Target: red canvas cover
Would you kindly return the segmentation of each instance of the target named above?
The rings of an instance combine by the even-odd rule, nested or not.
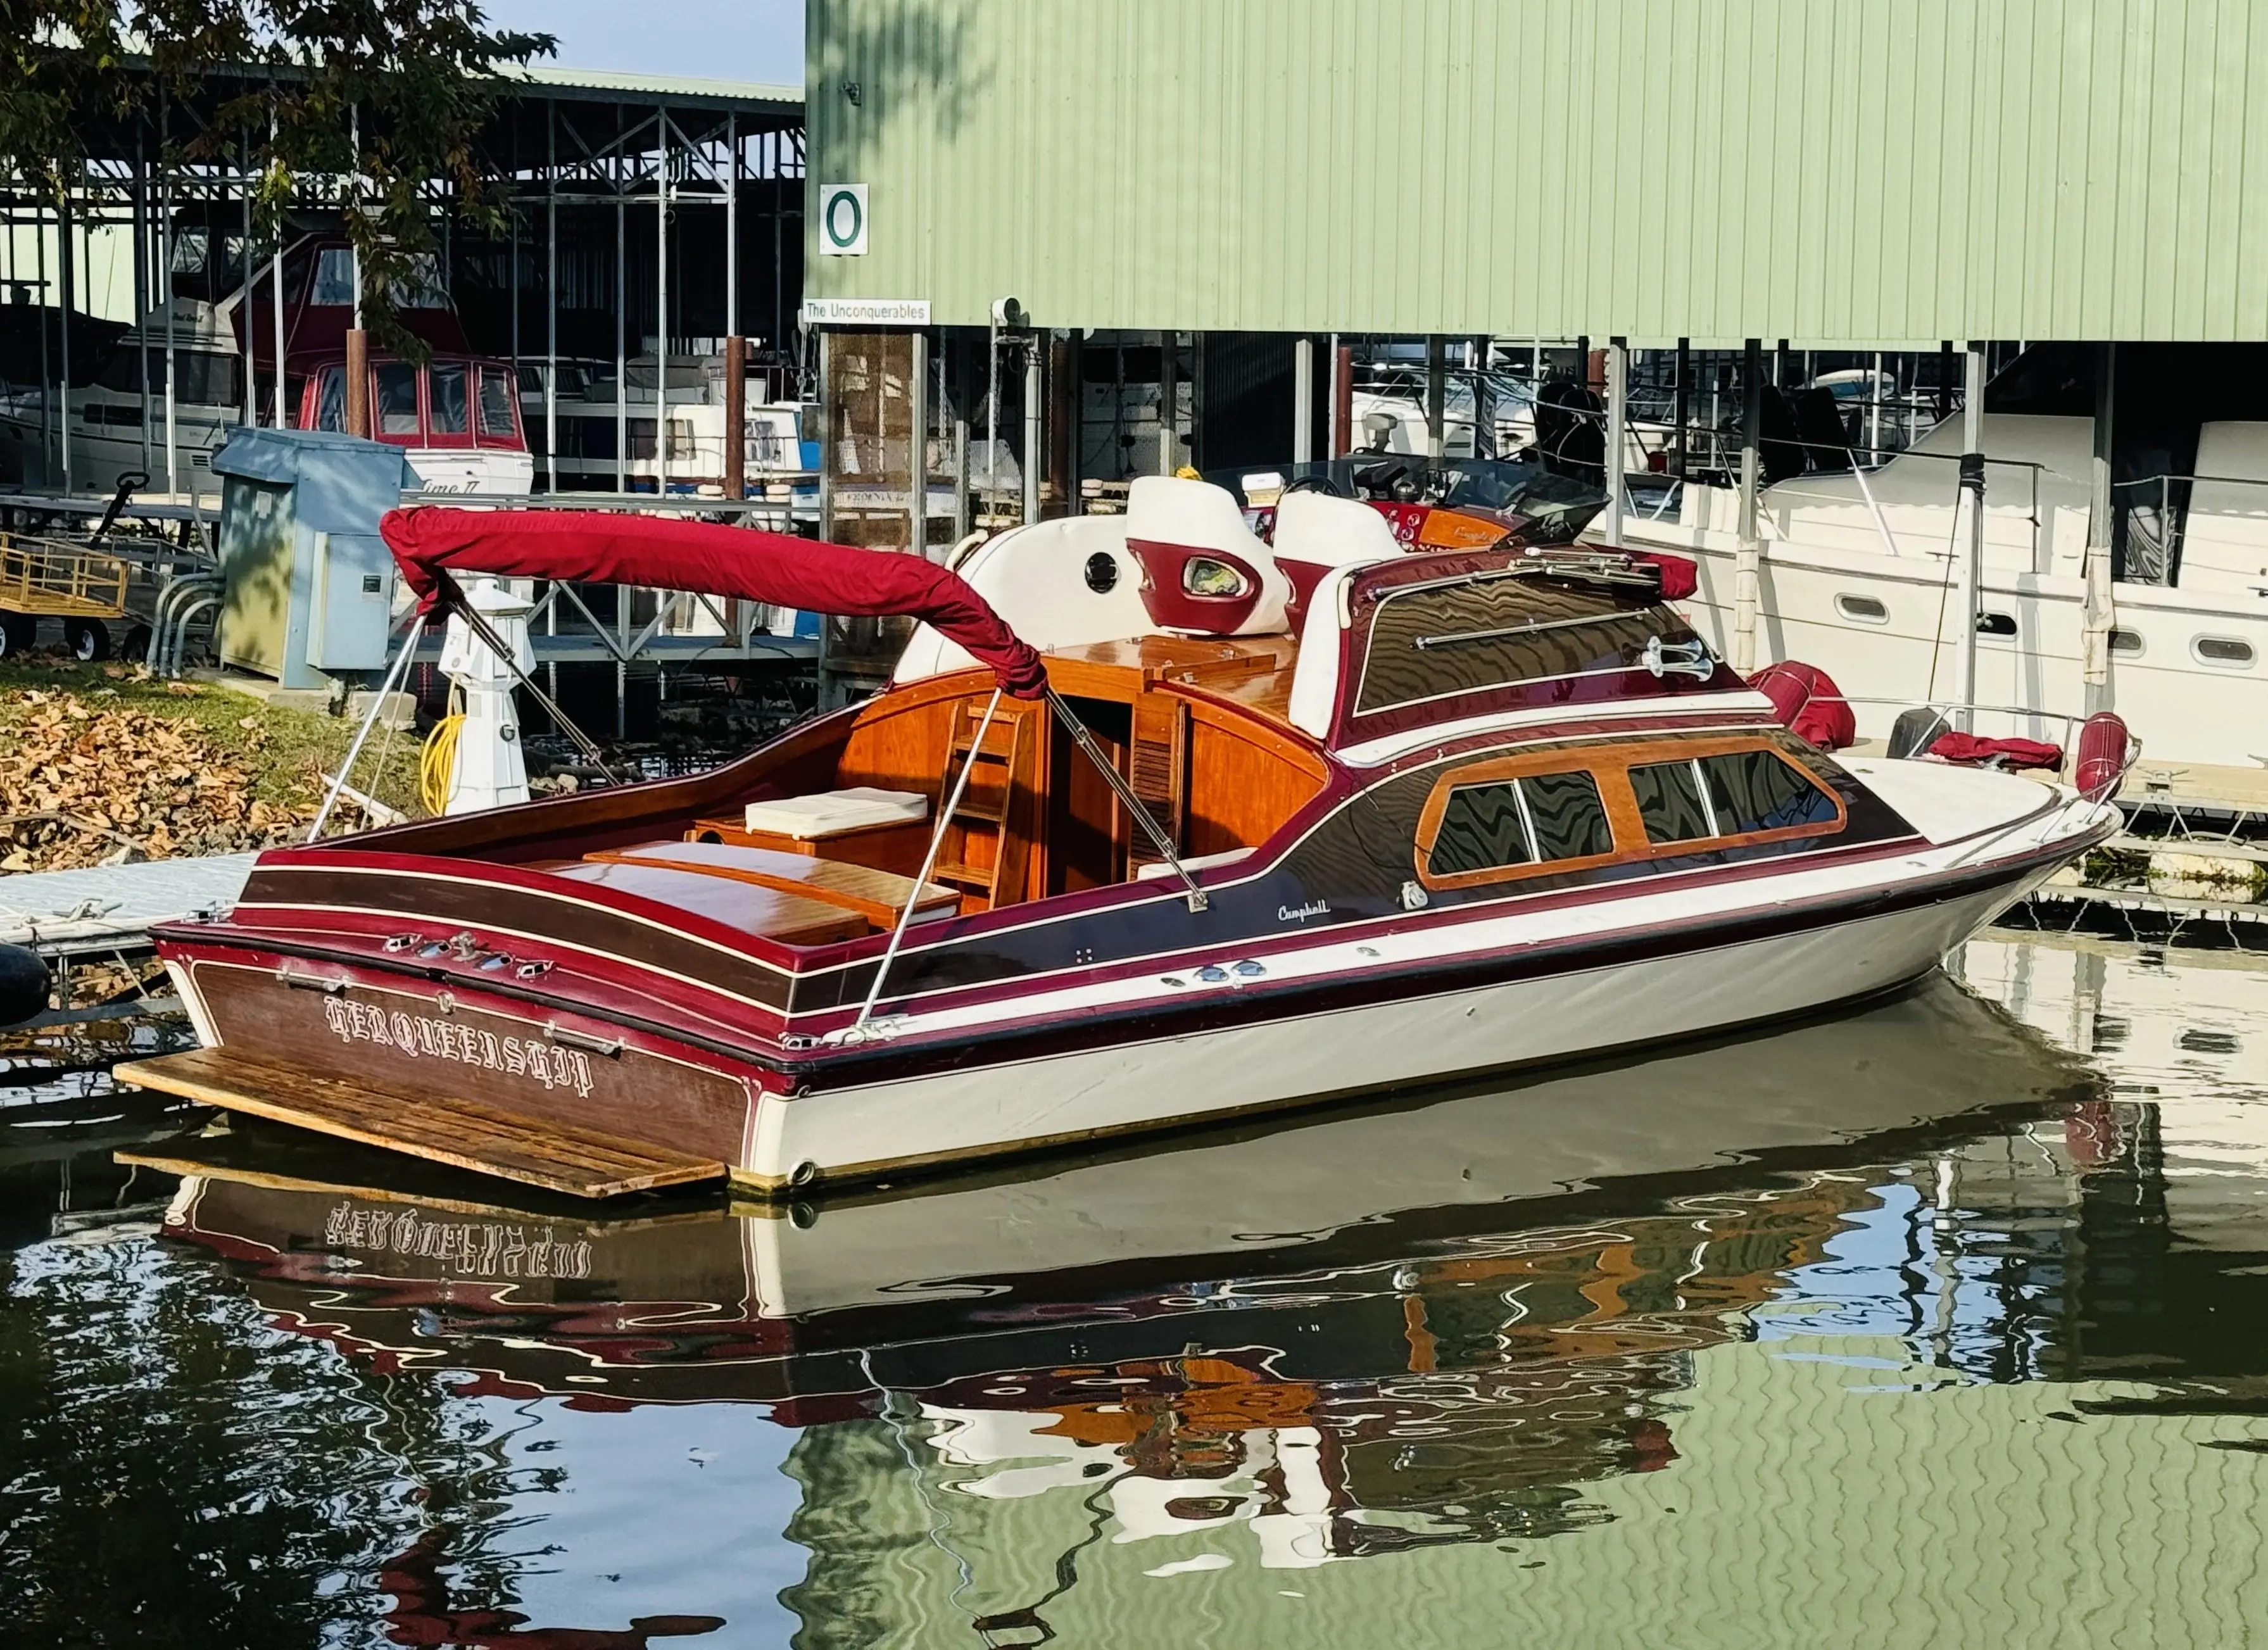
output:
[[[2059,747],[2046,742],[2013,737],[1992,738],[1950,731],[1941,735],[1928,747],[1927,755],[1957,765],[1980,765],[1998,757],[2010,769],[2058,769],[2064,755]]]
[[[1672,601],[1685,600],[1694,595],[1698,588],[1697,565],[1691,558],[1660,552],[1625,549],[1623,553],[1631,556],[1633,561],[1653,564],[1658,569],[1661,581],[1660,599]]]
[[[1819,668],[1791,659],[1769,666],[1749,676],[1749,684],[1771,700],[1777,718],[1793,733],[1825,751],[1847,748],[1855,740],[1855,716],[1833,680]]]
[[[1023,699],[1042,697],[1048,681],[1041,659],[959,575],[911,554],[866,550],[719,524],[603,512],[477,510],[427,506],[387,512],[379,528],[423,611],[438,600],[443,571],[651,586],[852,616],[907,615],[927,622],[993,671],[1005,692]]]
[[[2129,731],[2122,718],[2106,710],[2089,716],[2083,724],[2076,745],[2075,786],[2090,799],[2100,803],[2115,796],[2131,763],[2132,751]]]

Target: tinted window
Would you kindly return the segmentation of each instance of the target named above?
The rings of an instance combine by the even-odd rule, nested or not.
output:
[[[1451,791],[1427,861],[1429,872],[1437,876],[1448,876],[1529,863],[1533,858],[1519,807],[1514,782],[1459,786]]]
[[[355,301],[354,260],[350,247],[328,247],[320,249],[311,303],[320,306],[350,306]]]
[[[1536,858],[1546,860],[1608,854],[1613,851],[1612,836],[1594,778],[1586,771],[1570,771],[1527,777],[1520,782],[1533,830]]]
[[[512,382],[505,369],[484,367],[480,377],[480,432],[484,437],[510,438],[517,433],[514,414]]]
[[[319,377],[315,428],[323,431],[343,432],[346,427],[344,383],[344,372],[338,368],[328,368]]]
[[[102,387],[122,392],[136,392],[141,387],[140,350],[138,346],[119,350],[107,359],[96,380]]]
[[[1833,799],[1791,765],[1767,750],[1753,750],[1704,758],[1698,762],[1708,783],[1720,834],[1729,835],[1827,823],[1836,818]]]
[[[416,437],[421,432],[417,400],[417,370],[413,364],[381,363],[374,371],[376,390],[374,409],[378,434]]]
[[[431,420],[432,431],[437,435],[462,435],[469,433],[468,365],[462,362],[434,362],[430,372]]]
[[[1705,838],[1718,834],[1703,799],[1692,762],[1634,766],[1628,772],[1649,841],[1657,844]]]

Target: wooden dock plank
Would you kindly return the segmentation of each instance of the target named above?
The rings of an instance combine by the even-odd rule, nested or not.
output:
[[[569,1124],[529,1120],[467,1100],[411,1099],[222,1049],[202,1050],[120,1065],[114,1074],[123,1082],[181,1096],[204,1105],[262,1116],[309,1130],[558,1192],[591,1199],[724,1178],[725,1164]]]

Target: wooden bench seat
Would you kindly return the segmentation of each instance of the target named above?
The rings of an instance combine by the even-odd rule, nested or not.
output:
[[[659,866],[761,888],[855,912],[880,929],[895,926],[909,899],[915,900],[915,921],[953,914],[960,901],[956,890],[932,883],[924,886],[894,872],[817,857],[728,843],[666,839],[587,855],[590,863]]]
[[[917,872],[934,830],[929,821],[865,827],[822,838],[799,838],[783,834],[748,831],[740,819],[706,816],[695,821],[688,840],[755,848],[804,858],[823,857],[836,863],[863,865],[909,876]]]
[[[806,897],[777,888],[663,865],[616,858],[585,860],[549,873],[563,880],[598,887],[669,905],[749,933],[798,946],[817,946],[863,936],[873,927],[864,915],[843,905]]]

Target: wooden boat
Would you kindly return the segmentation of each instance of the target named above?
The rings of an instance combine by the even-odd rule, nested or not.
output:
[[[268,853],[227,917],[162,930],[159,944],[205,1047],[122,1070],[129,1081],[585,1196],[723,1177],[762,1194],[878,1177],[1754,1023],[1883,991],[1929,971],[1950,947],[2116,825],[2100,793],[1933,762],[1837,760],[1805,743],[1664,604],[1660,565],[1614,553],[1529,550],[1500,518],[1290,493],[1259,538],[1226,493],[1200,482],[1145,477],[1123,516],[1035,525],[984,545],[961,578],[919,561],[698,524],[540,512],[402,512],[385,524],[410,587],[438,600],[457,572],[634,581],[822,610],[907,613],[924,620],[888,689],[713,771]]]

